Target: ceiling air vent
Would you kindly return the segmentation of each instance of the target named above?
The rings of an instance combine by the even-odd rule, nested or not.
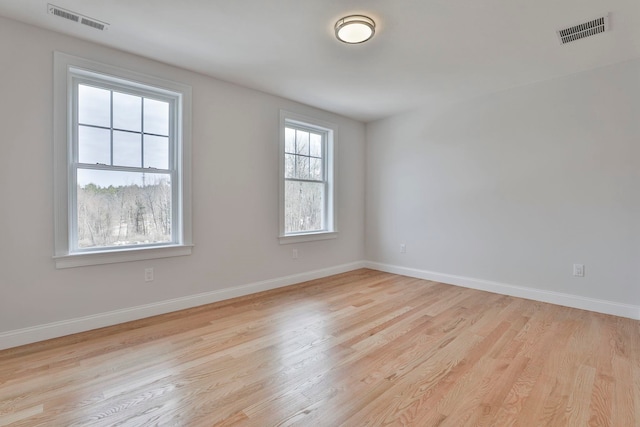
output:
[[[577,40],[598,34],[607,31],[609,28],[609,14],[605,15],[583,23],[579,24],[563,29],[557,31],[561,44],[565,44]]]
[[[80,16],[71,12],[53,5],[49,4],[48,9],[49,13],[54,15],[60,17],[76,22],[80,22],[79,21]]]
[[[47,4],[48,13],[80,24],[81,24],[103,31],[108,29],[109,24],[87,17],[51,4]]]
[[[104,31],[106,27],[106,24],[93,20],[83,17],[81,19],[81,24],[83,24],[99,30]]]

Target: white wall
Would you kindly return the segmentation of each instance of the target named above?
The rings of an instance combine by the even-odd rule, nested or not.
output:
[[[40,335],[41,339],[65,330],[65,321],[229,289],[244,289],[240,286],[285,277],[355,263],[366,258],[376,263],[488,281],[640,306],[640,61],[633,61],[490,95],[454,107],[416,111],[367,125],[363,124],[286,100],[222,82],[205,76],[79,40],[0,18],[0,120],[2,156],[0,171],[0,346],[39,336],[30,330],[50,323],[63,326]],[[194,254],[186,257],[56,270],[53,263],[52,136],[52,58],[56,50],[193,86],[193,202]],[[340,138],[337,144],[339,239],[292,245],[278,245],[278,115],[281,108],[339,124]],[[586,264],[586,277],[579,279],[571,277],[572,263]],[[154,266],[155,282],[143,282],[143,269]],[[27,330],[19,339],[11,341],[12,333]],[[292,261],[291,250],[296,247],[301,258]],[[399,254],[399,243],[407,244],[407,254]]]
[[[469,279],[540,290],[526,295],[542,295],[548,291],[640,307],[640,61],[636,60],[490,95],[448,108],[417,111],[367,124],[367,160],[366,251],[368,260],[393,266],[455,276],[462,282]],[[586,265],[585,278],[572,278],[572,266],[575,262]],[[406,243],[407,254],[399,253],[399,243]],[[640,316],[637,308],[631,307],[631,317]]]
[[[114,311],[360,261],[364,258],[364,124],[276,97],[223,82],[198,74],[9,20],[0,17],[0,121],[2,156],[0,171],[0,237],[0,333]],[[52,106],[53,54],[55,50],[190,85],[193,89],[193,226],[195,247],[192,256],[156,260],[56,270],[53,263],[52,137],[53,117]],[[278,241],[278,141],[280,108],[338,124],[340,137],[336,143],[339,235],[338,239],[281,246]],[[155,280],[149,284],[143,281],[144,267],[155,268]],[[299,250],[299,259],[293,261],[291,253],[293,247]]]

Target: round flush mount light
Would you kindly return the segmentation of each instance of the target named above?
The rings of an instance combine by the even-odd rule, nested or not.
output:
[[[349,44],[355,44],[362,43],[372,38],[375,32],[375,22],[369,17],[361,15],[349,15],[338,20],[335,25],[335,34],[339,41]]]

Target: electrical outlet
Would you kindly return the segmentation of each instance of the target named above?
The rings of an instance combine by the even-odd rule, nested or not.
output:
[[[292,258],[294,259],[298,259],[298,251],[297,249],[293,249],[292,252]]]
[[[406,244],[402,243],[401,245],[400,243],[400,253],[406,253]]]
[[[582,264],[574,264],[573,267],[573,276],[578,277],[584,277],[584,265]]]
[[[144,271],[144,278],[145,282],[150,282],[154,280],[154,269],[152,268],[146,268]]]

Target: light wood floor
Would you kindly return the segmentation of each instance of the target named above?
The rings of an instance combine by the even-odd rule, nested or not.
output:
[[[640,322],[368,270],[360,270],[273,291],[0,352],[0,425],[33,426],[135,426],[160,425],[183,426],[241,425],[252,426],[362,426],[399,425],[424,426],[640,426]]]

